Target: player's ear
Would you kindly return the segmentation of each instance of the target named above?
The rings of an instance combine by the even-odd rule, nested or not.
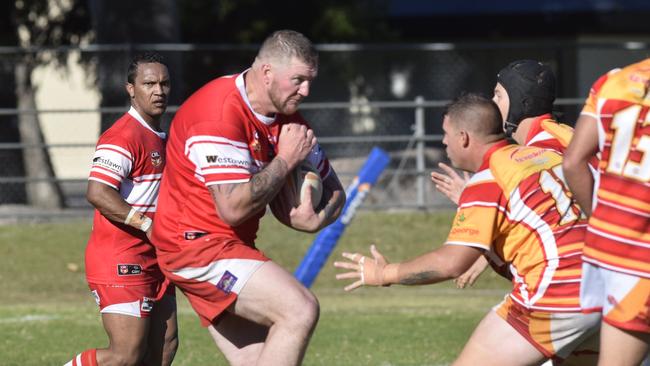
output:
[[[261,71],[262,69],[263,80],[265,85],[269,85],[271,83],[273,70],[272,72],[272,65],[268,63],[264,63],[266,64],[262,64]]]
[[[135,97],[134,88],[133,84],[127,82],[125,85],[125,88],[131,99],[132,99]]]
[[[469,146],[470,140],[470,136],[466,130],[461,130],[459,133],[459,137],[461,144],[461,145],[463,148],[467,148]]]

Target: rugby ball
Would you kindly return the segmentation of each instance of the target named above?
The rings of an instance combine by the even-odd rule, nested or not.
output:
[[[304,162],[296,168],[295,168],[291,175],[292,179],[294,196],[294,206],[297,207],[305,200],[305,196],[307,195],[309,190],[311,190],[312,203],[314,210],[318,207],[322,197],[323,189],[322,181],[318,172],[308,162]]]

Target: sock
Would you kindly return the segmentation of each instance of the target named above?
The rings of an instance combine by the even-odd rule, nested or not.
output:
[[[97,366],[96,355],[96,349],[89,349],[76,356],[76,357],[63,366]]]

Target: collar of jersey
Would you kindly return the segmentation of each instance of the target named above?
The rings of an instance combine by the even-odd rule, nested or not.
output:
[[[166,139],[166,134],[163,132],[158,132],[152,129],[150,125],[146,122],[134,107],[131,106],[128,112],[131,116],[135,119],[144,127],[151,131],[157,135],[162,139]]]
[[[552,116],[549,112],[548,114],[544,114],[539,116],[535,118],[531,125],[531,127],[527,136],[526,139],[525,145],[531,144],[530,143],[532,139],[540,132],[543,130],[541,126],[542,121],[548,119],[552,119]]]
[[[246,91],[244,79],[244,75],[251,69],[249,68],[244,71],[238,75],[235,81],[237,87],[240,94],[250,111],[254,114],[257,119],[266,125],[272,125],[276,120],[276,116],[270,117],[260,114],[254,111],[247,96]]]
[[[489,168],[489,164],[490,156],[496,151],[502,148],[502,147],[510,145],[509,141],[504,139],[495,143],[495,144],[491,146],[485,154],[483,158],[483,161],[478,171],[484,170]]]

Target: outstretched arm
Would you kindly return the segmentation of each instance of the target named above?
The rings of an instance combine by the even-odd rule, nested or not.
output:
[[[451,167],[443,163],[439,163],[438,166],[444,171],[442,172],[431,171],[431,180],[435,185],[436,189],[442,193],[457,205],[461,194],[470,177],[469,172],[464,172],[462,177]]]
[[[343,289],[350,291],[362,286],[388,286],[392,284],[415,285],[430,284],[440,282],[457,277],[469,268],[481,254],[480,250],[472,247],[452,245],[444,245],[437,249],[421,255],[411,260],[399,263],[389,263],[373,244],[370,249],[372,257],[367,257],[357,253],[341,253],[347,261],[335,262],[334,267],[352,270],[348,272],[335,275],[338,280],[350,279],[357,280]]]

